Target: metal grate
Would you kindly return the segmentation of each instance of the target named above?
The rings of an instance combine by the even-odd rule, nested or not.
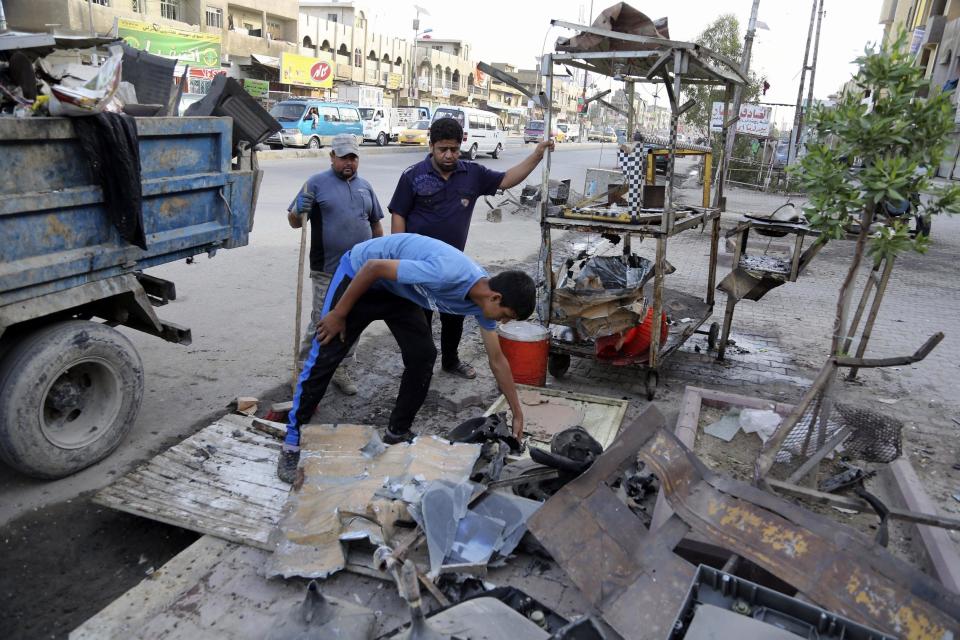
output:
[[[786,438],[775,459],[776,463],[786,464],[807,458],[812,455],[844,426],[849,427],[852,431],[837,450],[845,456],[869,462],[889,463],[902,454],[902,422],[868,408],[836,403],[824,433],[821,420],[811,430],[812,409],[819,403],[819,399],[815,399],[808,410]]]

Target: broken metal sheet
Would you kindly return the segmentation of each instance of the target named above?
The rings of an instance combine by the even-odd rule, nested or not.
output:
[[[494,549],[500,556],[507,556],[511,554],[527,531],[527,520],[541,507],[543,503],[507,493],[494,491],[489,493],[480,499],[470,510],[475,513],[490,518],[502,520],[505,524],[501,537]]]
[[[672,510],[697,533],[725,547],[789,583],[819,605],[861,623],[910,639],[954,639],[960,631],[960,598],[929,577],[854,531],[756,488],[712,473],[673,435],[650,421],[630,429],[634,442],[642,442],[638,457],[658,476]]]
[[[636,460],[636,452],[654,430],[664,425],[663,415],[650,406],[630,428],[626,428],[585,473],[569,483],[546,502],[528,521],[529,529],[563,569],[585,597],[601,611],[606,622],[625,638],[662,638],[667,636],[694,575],[694,567],[671,552],[689,528],[674,517],[652,535],[608,485]]]
[[[505,522],[501,520],[480,515],[470,510],[463,518],[459,520],[454,541],[447,556],[444,560],[444,565],[484,565],[488,563],[496,549],[497,544],[502,538]]]
[[[730,610],[707,604],[702,604],[697,607],[695,616],[684,636],[685,640],[726,640],[730,638],[736,638],[747,640],[753,638],[767,640],[797,640],[797,635],[742,614]]]
[[[457,536],[459,523],[466,515],[469,502],[473,492],[472,485],[465,483],[456,484],[442,481],[434,481],[427,488],[420,502],[419,508],[416,512],[426,537],[430,559],[430,577],[435,578],[439,573],[445,557],[450,553]]]
[[[375,431],[373,427],[361,425],[307,425],[302,429],[301,454],[304,482],[292,492],[283,510],[280,523],[270,536],[275,549],[266,571],[268,576],[321,578],[345,568],[346,556],[341,540],[371,537],[377,542],[383,538],[381,523],[389,529],[396,518],[396,512],[387,501],[374,496],[389,478],[422,476],[426,482],[443,479],[458,485],[467,481],[480,451],[479,445],[455,444],[436,438],[417,438],[414,442],[390,446],[377,457],[367,458],[363,450],[370,442]]]
[[[490,639],[508,638],[512,640],[548,640],[550,635],[536,624],[496,598],[483,597],[464,601],[427,618],[430,628],[434,633],[443,635],[429,637],[449,638]],[[396,636],[396,640],[412,640],[425,637],[413,634],[408,630]]]

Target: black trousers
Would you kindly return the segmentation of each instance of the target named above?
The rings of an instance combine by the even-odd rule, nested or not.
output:
[[[423,404],[430,384],[437,353],[430,330],[421,307],[403,298],[382,290],[370,290],[362,295],[346,319],[346,341],[336,338],[326,345],[321,345],[316,337],[297,384],[285,441],[286,445],[299,446],[299,427],[309,422],[316,408],[322,399],[337,367],[364,330],[373,321],[384,320],[399,345],[404,366],[397,399],[389,420],[389,427],[395,434],[409,431],[417,413]],[[327,296],[325,310],[331,308],[343,293],[351,279],[335,276]]]
[[[445,369],[451,369],[459,363],[458,349],[462,336],[465,316],[460,315],[448,314],[440,312],[441,336],[440,340],[441,366]],[[426,309],[425,314],[428,327],[432,325],[433,310]]]

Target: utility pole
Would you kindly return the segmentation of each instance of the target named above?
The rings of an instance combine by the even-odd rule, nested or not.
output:
[[[819,8],[816,26],[816,30],[813,47],[813,55],[810,70],[808,93],[806,105],[806,109],[811,109],[813,102],[814,86],[817,63],[819,43],[822,19],[824,15],[823,5],[825,0],[819,0]],[[804,116],[802,111],[800,115],[799,125],[797,128],[797,146],[801,141],[800,131],[802,131]]]
[[[755,34],[759,4],[759,0],[753,0],[749,22],[744,41],[740,67],[741,75],[747,78],[749,69],[753,42]],[[737,124],[733,124],[725,134],[726,139],[722,159],[722,167],[721,171],[722,183],[726,183],[729,167],[729,160],[732,154],[736,137]],[[737,85],[734,90],[732,109],[730,113],[725,116],[729,119],[738,117],[743,97],[744,85]],[[722,195],[718,190],[718,202]]]
[[[799,142],[800,134],[800,129],[802,125],[803,99],[805,77],[806,73],[809,68],[808,63],[818,4],[819,0],[812,0],[812,5],[810,21],[805,49],[804,59],[800,77],[800,81],[794,119],[794,125],[790,137],[790,142],[788,150],[788,164],[792,164],[796,156],[796,147]]]
[[[580,141],[583,142],[587,140],[586,122],[587,114],[586,95],[588,79],[588,73],[585,68],[583,71],[584,76],[583,81],[583,86],[582,97],[584,101],[584,110],[580,115],[580,125],[579,129],[580,137]],[[591,0],[590,7],[590,15],[588,21],[588,26],[592,23],[593,7],[593,0]]]

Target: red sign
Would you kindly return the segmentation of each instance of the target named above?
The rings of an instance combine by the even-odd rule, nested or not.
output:
[[[311,67],[310,72],[311,77],[314,81],[321,82],[330,77],[332,70],[330,65],[325,62],[318,62]]]

